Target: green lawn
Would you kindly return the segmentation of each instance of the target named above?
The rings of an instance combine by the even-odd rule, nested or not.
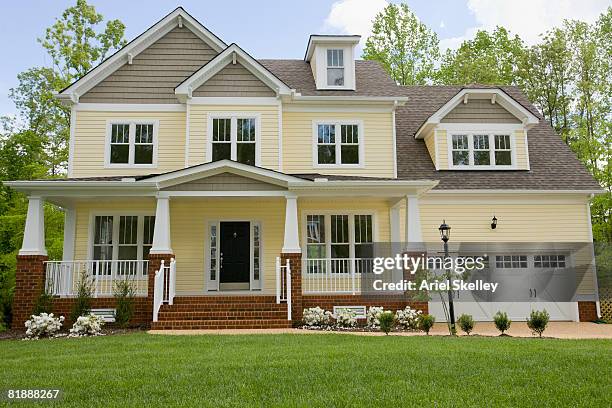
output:
[[[17,388],[61,388],[64,392],[61,406],[318,406],[323,407],[340,406],[424,406],[612,406],[612,340],[554,340],[548,339],[413,337],[367,337],[339,334],[317,335],[166,336],[139,334],[79,339],[64,339],[31,341],[0,341],[0,389]],[[52,406],[49,402],[37,406]]]

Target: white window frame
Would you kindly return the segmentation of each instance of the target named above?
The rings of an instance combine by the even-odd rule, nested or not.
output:
[[[237,162],[237,144],[239,143],[237,140],[237,119],[255,119],[255,166],[261,166],[261,114],[253,112],[215,112],[213,113],[209,113],[207,118],[206,155],[206,162],[212,162],[213,132],[213,119],[231,119],[230,132],[230,138],[231,148],[230,159]]]
[[[335,120],[337,119],[321,120],[317,119],[312,121],[312,162],[314,168],[365,168],[365,134],[363,121],[358,119],[350,120]],[[318,125],[335,125],[335,149],[336,163],[332,164],[318,164]],[[341,164],[341,125],[357,125],[358,129],[358,155],[359,163],[355,164]]]
[[[93,249],[95,240],[95,219],[99,216],[113,216],[112,257],[113,262],[118,260],[119,246],[119,238],[120,216],[138,216],[137,227],[137,241],[136,245],[138,246],[137,255],[137,260],[148,260],[143,258],[144,238],[144,216],[155,216],[155,212],[113,211],[96,210],[96,211],[90,213],[88,237],[88,260],[93,260],[94,253]]]
[[[446,126],[440,126],[440,130],[445,130],[447,134],[447,142],[448,168],[454,170],[514,170],[518,168],[517,165],[516,136],[515,132],[522,129],[521,125],[488,125],[482,124],[474,125],[456,124],[450,125],[446,124]],[[511,165],[495,165],[495,135],[506,135],[510,137],[511,159]],[[489,140],[490,165],[474,165],[474,135],[487,135]],[[453,135],[467,135],[468,139],[468,149],[469,165],[455,165],[453,162]]]
[[[158,150],[158,142],[159,120],[151,119],[139,119],[127,118],[125,119],[116,119],[108,120],[106,126],[105,151],[105,168],[157,168]],[[153,143],[152,164],[134,164],[136,142],[135,144],[136,126],[137,124],[142,125],[153,125]],[[111,163],[111,147],[112,125],[120,125],[118,124],[129,125],[129,152],[128,163]]]
[[[345,89],[347,82],[347,75],[345,53],[346,55],[345,49],[341,47],[336,48],[330,47],[325,49],[325,83],[327,88],[336,89]],[[343,69],[343,85],[338,85],[328,83],[328,73],[329,69]],[[328,65],[328,54],[331,50],[331,52],[338,51],[342,53],[342,65],[340,66]]]
[[[308,228],[307,223],[308,216],[319,215],[324,215],[325,241],[324,243],[326,256],[324,259],[331,259],[331,215],[344,216],[348,216],[349,240],[349,258],[355,258],[355,225],[354,223],[356,215],[369,215],[372,219],[372,243],[378,242],[378,222],[376,212],[366,210],[362,211],[357,210],[347,211],[324,210],[318,211],[314,210],[310,210],[301,214],[302,222],[302,244],[301,246],[304,262],[308,261],[307,242],[307,233]],[[325,274],[331,274],[331,270],[328,266]]]

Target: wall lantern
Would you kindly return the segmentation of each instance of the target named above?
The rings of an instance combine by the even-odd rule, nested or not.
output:
[[[496,217],[495,218],[495,214],[492,219],[491,225],[491,229],[496,229],[497,225],[497,221],[498,221]]]
[[[441,238],[441,239],[444,243],[448,242],[448,241],[450,237],[450,232],[451,228],[450,226],[446,224],[445,220],[442,221],[444,222],[440,225],[439,230]]]

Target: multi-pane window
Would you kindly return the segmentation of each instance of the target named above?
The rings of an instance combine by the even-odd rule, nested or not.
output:
[[[209,276],[211,281],[217,281],[217,270],[218,265],[217,258],[218,250],[217,227],[215,223],[210,226],[210,259]]]
[[[216,161],[226,159],[231,160],[250,165],[256,165],[257,137],[257,121],[255,117],[245,117],[231,116],[233,117],[211,118],[211,152],[210,161]]]
[[[99,215],[94,217],[94,223],[92,256],[94,260],[107,261],[113,260],[126,261],[147,260],[152,245],[155,220],[155,216],[129,215]],[[137,263],[119,263],[118,273],[132,273]],[[110,267],[105,271],[110,274]],[[141,272],[146,275],[146,269]]]
[[[519,269],[517,268],[523,269],[528,267],[527,255],[505,255],[501,256],[497,255],[496,258],[496,268],[503,269]]]
[[[260,278],[261,260],[261,248],[260,227],[257,223],[252,226],[253,230],[253,280],[257,282]]]
[[[512,157],[511,136],[506,134],[494,134],[474,133],[472,134],[453,134],[450,140],[452,144],[451,149],[451,158],[453,166],[458,167],[465,167],[472,166],[476,168],[480,166],[512,166]]]
[[[150,165],[154,164],[155,139],[156,123],[150,122],[128,122],[122,123],[114,123],[110,124],[108,163],[110,165]]]
[[[344,86],[344,54],[343,49],[327,49],[327,86]]]
[[[364,271],[366,266],[371,264],[371,260],[373,256],[373,222],[372,215],[359,215],[337,214],[330,215],[315,214],[306,216],[306,243],[307,273],[350,273],[353,264],[357,273]]]
[[[534,257],[534,268],[566,268],[566,260],[564,255],[538,255]]]
[[[316,155],[317,159],[316,164],[321,165],[360,165],[360,146],[361,138],[360,131],[361,127],[355,123],[318,123],[316,127],[317,134],[316,135]]]

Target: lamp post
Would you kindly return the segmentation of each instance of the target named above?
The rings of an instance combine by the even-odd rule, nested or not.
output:
[[[444,250],[445,262],[449,255],[448,243],[450,236],[451,227],[443,220],[443,223],[440,225],[439,230],[441,238],[444,244]],[[455,324],[455,320],[453,299],[452,292],[450,284],[448,290],[449,313],[451,328],[451,334],[455,335],[456,331]]]

